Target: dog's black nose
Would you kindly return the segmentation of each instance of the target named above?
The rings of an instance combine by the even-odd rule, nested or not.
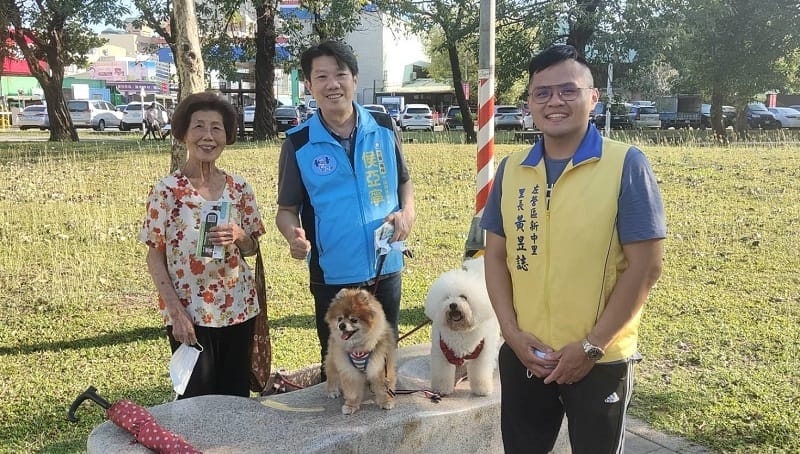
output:
[[[340,331],[345,331],[346,329],[346,324],[342,322],[343,323],[339,323],[338,327]]]
[[[456,310],[457,308],[457,304],[455,303],[451,303],[449,306],[450,310]]]

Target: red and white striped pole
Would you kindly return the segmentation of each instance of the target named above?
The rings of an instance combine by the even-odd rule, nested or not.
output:
[[[483,213],[493,181],[494,171],[494,86],[494,80],[491,70],[481,70],[479,72],[478,101],[479,101],[478,116],[477,151],[477,188],[475,217],[482,217]]]
[[[465,246],[465,258],[471,258],[482,255],[485,245],[485,233],[479,224],[493,183],[494,171],[494,81],[495,55],[495,0],[480,0],[480,25],[478,85],[478,103],[477,166],[477,179],[476,209]]]

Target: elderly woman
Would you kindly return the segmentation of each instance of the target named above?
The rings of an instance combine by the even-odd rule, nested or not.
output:
[[[138,239],[148,245],[147,267],[159,294],[159,305],[173,353],[183,343],[189,345],[201,344],[203,348],[182,398],[210,394],[249,396],[249,353],[258,307],[253,274],[243,258],[256,253],[258,238],[264,231],[253,190],[242,177],[228,173],[217,167],[216,162],[226,146],[235,142],[236,112],[228,102],[212,93],[198,93],[187,96],[176,108],[172,124],[174,138],[187,146],[187,161],[183,168],[159,180],[152,188],[147,199],[146,214]]]

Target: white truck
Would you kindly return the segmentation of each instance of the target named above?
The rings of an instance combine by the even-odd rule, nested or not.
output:
[[[377,102],[385,107],[390,116],[395,119],[396,123],[399,119],[400,112],[405,108],[404,96],[377,96]]]

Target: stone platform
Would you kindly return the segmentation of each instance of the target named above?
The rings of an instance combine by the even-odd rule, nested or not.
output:
[[[210,454],[285,453],[364,453],[394,454],[503,453],[500,429],[500,384],[495,373],[495,389],[489,397],[478,397],[470,395],[468,382],[460,383],[453,394],[435,403],[421,393],[397,395],[395,409],[383,410],[369,400],[353,415],[341,415],[342,398],[328,399],[323,383],[284,394],[251,399],[231,396],[203,396],[162,404],[148,409],[162,426],[180,435],[196,448]],[[709,453],[707,449],[683,439],[655,431],[639,420],[629,417],[626,431],[625,452],[631,454]],[[428,389],[429,385],[429,343],[399,349],[397,360],[398,390]],[[136,443],[132,435],[107,420],[94,429],[88,438],[88,454],[118,453],[122,454],[147,453],[152,452]],[[565,419],[552,454],[571,454]],[[306,383],[318,380],[318,369],[309,368],[292,377],[295,382]]]
[[[419,393],[397,396],[395,409],[383,411],[370,399],[353,415],[341,415],[342,398],[329,399],[322,384],[283,394],[251,399],[231,396],[202,396],[163,404],[148,409],[161,425],[186,439],[190,444],[206,453],[263,453],[270,452],[293,453],[461,453],[468,452],[501,453],[499,380],[496,376],[494,393],[486,398],[470,395],[468,382],[460,383],[453,394],[436,403]],[[428,389],[429,385],[429,343],[398,349],[398,390]],[[146,453],[150,451],[140,445],[131,443],[133,436],[106,420],[89,435],[88,453]]]

